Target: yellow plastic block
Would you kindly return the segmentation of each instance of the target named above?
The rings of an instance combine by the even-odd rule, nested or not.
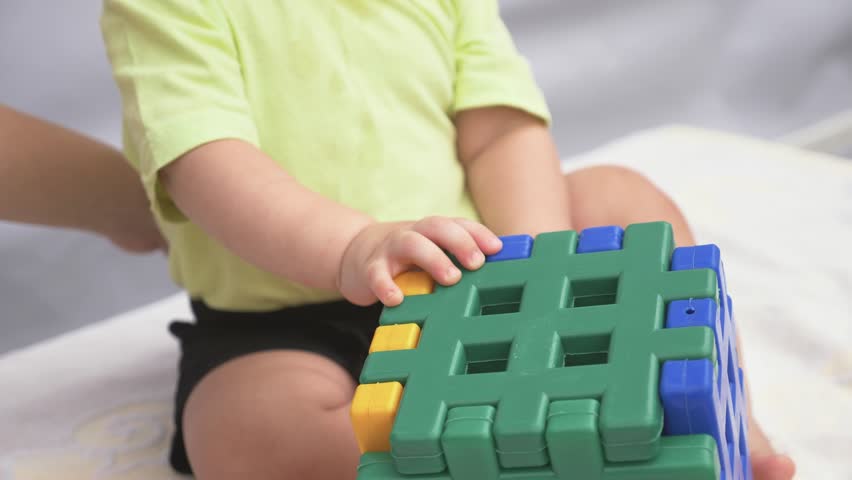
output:
[[[369,349],[369,353],[384,351],[413,349],[417,346],[420,335],[420,327],[415,323],[402,324],[381,326],[376,329]]]
[[[403,390],[402,385],[398,382],[383,382],[385,383],[364,384],[357,386],[351,408],[351,417],[359,447],[362,453],[371,452],[385,452],[390,451],[390,436],[393,424],[396,416]]]
[[[430,275],[426,272],[419,271],[417,272],[406,272],[401,274],[394,279],[395,283],[399,286],[405,296],[431,294],[434,290],[434,281]]]

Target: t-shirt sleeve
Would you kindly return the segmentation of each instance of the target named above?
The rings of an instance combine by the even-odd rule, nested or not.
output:
[[[158,171],[186,152],[205,143],[224,138],[241,139],[257,146],[258,136],[246,96],[236,49],[227,21],[217,2],[210,0],[105,0],[101,26],[114,76],[122,96],[125,150],[130,161],[139,171],[153,206],[166,219],[178,221],[183,219],[157,180]]]
[[[490,106],[507,106],[525,111],[549,123],[550,115],[544,96],[537,85],[527,62],[517,51],[508,30],[500,17],[497,0],[456,0],[457,19],[456,42],[456,78],[453,111]]]

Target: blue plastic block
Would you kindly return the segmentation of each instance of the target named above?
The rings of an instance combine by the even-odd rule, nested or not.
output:
[[[618,250],[622,250],[624,232],[622,228],[618,226],[603,226],[601,227],[593,227],[583,230],[580,234],[576,253],[587,253]]]
[[[529,235],[511,235],[509,236],[501,236],[500,238],[503,243],[503,248],[496,254],[487,256],[485,261],[492,262],[510,260],[525,259],[530,257],[533,245],[533,238]]]
[[[752,480],[752,472],[747,440],[748,436],[747,424],[748,420],[747,415],[747,399],[745,395],[744,380],[744,375],[742,369],[737,366],[738,376],[737,380],[736,397],[738,400],[738,408],[740,412],[739,419],[739,443],[736,445],[738,453],[741,459],[742,467],[745,473],[743,477],[746,480]]]
[[[728,294],[724,270],[719,249],[714,245],[678,248],[672,255],[671,270],[712,269],[717,273],[718,287],[716,298],[693,298],[669,302],[666,320],[666,328],[684,328],[691,327],[708,328],[714,333],[717,357],[715,364],[709,359],[668,361],[663,364],[660,382],[660,394],[664,412],[664,435],[708,434],[717,442],[722,480],[749,480],[751,475],[745,427],[747,423],[742,373],[738,365],[731,298]]]
[[[721,259],[721,254],[718,246],[712,244],[696,246],[675,248],[672,257],[671,270],[675,271],[705,268],[711,269],[716,272],[719,285],[719,301],[721,309],[722,319],[722,331],[726,332],[730,317],[730,311],[728,302],[723,301],[727,296],[727,284],[723,265]]]
[[[668,309],[666,320],[666,328],[677,328],[695,326],[703,326],[714,330],[717,322],[718,309],[717,304],[714,299],[706,298],[704,299],[698,299],[678,300],[670,302]]]
[[[679,360],[665,362],[661,372],[660,389],[665,415],[664,434],[669,435],[681,435],[705,433],[718,437],[721,430],[717,416],[717,402],[718,392],[714,378],[714,365],[708,358],[697,360]]]
[[[720,294],[725,293],[719,297],[724,299],[727,295],[727,284],[723,265],[721,259],[721,254],[719,248],[713,244],[704,245],[689,247],[682,247],[674,249],[670,270],[675,271],[708,268],[716,272],[719,285]],[[728,310],[725,302],[721,302],[724,310]]]
[[[687,270],[699,268],[710,268],[716,270],[721,264],[721,256],[719,248],[713,244],[688,247],[680,247],[675,249],[672,256],[671,269],[673,271]]]
[[[670,302],[667,312],[665,328],[702,327],[706,327],[713,331],[716,339],[723,338],[722,331],[716,330],[721,328],[721,321],[719,309],[715,300],[711,298],[705,298],[701,299],[696,299],[678,300]],[[721,358],[722,352],[720,342],[716,340],[716,357]]]

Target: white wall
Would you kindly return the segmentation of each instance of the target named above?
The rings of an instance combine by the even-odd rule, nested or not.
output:
[[[504,14],[521,50],[527,54],[547,95],[554,114],[557,136],[563,155],[585,150],[608,140],[642,128],[673,122],[682,122],[773,138],[814,122],[833,113],[852,109],[852,2],[833,0],[652,0],[625,1],[599,0],[503,0]]]

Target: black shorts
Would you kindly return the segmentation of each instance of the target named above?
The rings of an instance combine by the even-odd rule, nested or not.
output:
[[[195,323],[173,322],[169,330],[179,339],[181,350],[174,414],[175,429],[170,455],[170,463],[177,472],[192,473],[184,446],[181,421],[186,402],[193,389],[212,370],[230,360],[261,351],[278,350],[300,350],[320,354],[338,363],[357,381],[381,312],[381,304],[365,307],[359,307],[344,301],[294,307],[272,312],[235,312],[214,310],[202,302],[194,300],[191,305],[196,319]]]

